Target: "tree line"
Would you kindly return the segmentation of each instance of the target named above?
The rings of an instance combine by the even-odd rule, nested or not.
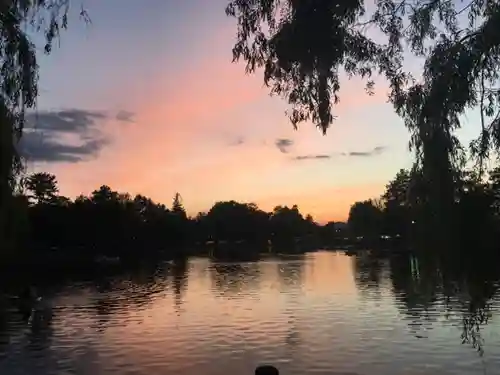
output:
[[[270,212],[260,209],[256,204],[237,202],[233,200],[217,202],[206,212],[201,212],[192,217],[187,214],[180,194],[175,194],[169,207],[141,194],[132,195],[115,191],[105,184],[87,196],[81,195],[72,200],[59,193],[56,176],[44,172],[34,173],[23,178],[14,197],[17,215],[11,217],[17,232],[18,246],[40,255],[55,251],[94,257],[98,255],[129,257],[133,258],[161,255],[173,256],[204,252],[211,247],[231,245],[230,255],[237,256],[273,248],[283,252],[299,251],[326,246],[361,245],[371,247],[394,245],[400,251],[423,245],[432,233],[428,232],[425,189],[428,188],[419,169],[401,169],[389,183],[379,198],[356,202],[350,208],[347,225],[331,222],[325,225],[317,224],[311,215],[303,215],[297,206],[277,206]],[[455,245],[492,250],[497,250],[496,238],[500,235],[500,166],[488,171],[488,178],[482,177],[473,170],[465,170],[457,177],[453,213],[453,226],[459,229],[455,236]]]
[[[230,0],[225,13],[236,20],[236,41],[233,47],[233,60],[246,62],[246,72],[253,73],[262,68],[264,81],[272,94],[284,97],[291,107],[288,113],[294,126],[307,121],[311,122],[325,133],[335,119],[334,106],[339,100],[341,72],[366,79],[367,93],[373,93],[375,73],[385,79],[389,86],[389,101],[410,132],[410,145],[415,154],[415,168],[420,169],[425,197],[421,205],[429,231],[435,228],[434,235],[458,230],[453,225],[456,207],[456,192],[461,187],[455,185],[466,150],[456,136],[464,114],[473,108],[480,112],[480,130],[468,149],[478,162],[475,171],[482,176],[484,161],[500,149],[500,32],[500,7],[497,0],[470,0],[464,1],[434,0],[398,0],[368,1],[308,0],[300,1],[278,0]],[[45,40],[43,51],[50,53],[53,43],[67,26],[71,0],[11,0],[0,2],[0,14],[2,18],[0,52],[3,57],[0,73],[0,140],[0,239],[5,249],[10,247],[14,231],[11,218],[17,208],[13,195],[23,164],[17,152],[17,143],[22,135],[26,111],[34,108],[38,94],[38,69],[36,47],[29,32],[44,34]],[[420,72],[413,74],[404,68],[408,57],[417,57],[425,61]],[[88,22],[88,15],[79,8],[81,16]]]
[[[425,182],[421,171],[417,169],[401,169],[396,175],[386,186],[384,193],[379,198],[356,202],[351,207],[349,212],[348,223],[351,234],[367,241],[382,237],[402,239],[406,246],[425,245],[426,240],[435,233],[430,229],[427,221],[428,215],[426,204],[426,191],[429,187]],[[472,246],[475,252],[480,249],[489,250],[499,250],[496,240],[500,234],[500,167],[496,167],[488,172],[486,176],[474,170],[462,170],[460,174],[456,175],[452,213],[449,219],[455,230],[451,248],[458,249]]]
[[[186,247],[214,245],[225,243],[238,244],[237,251],[245,251],[244,245],[254,249],[260,246],[284,246],[290,250],[298,242],[322,236],[325,240],[334,238],[336,232],[333,223],[323,227],[315,223],[311,215],[303,215],[297,206],[276,206],[271,213],[260,209],[256,204],[231,201],[216,202],[207,212],[201,212],[194,217],[188,217],[180,194],[175,195],[169,207],[140,194],[133,197],[127,193],[120,193],[104,185],[95,190],[88,196],[80,196],[73,200],[59,194],[56,176],[41,172],[32,174],[24,178],[15,197],[17,208],[17,222],[19,245],[31,251],[66,250],[80,250],[90,255],[102,254],[110,256],[141,255],[151,253],[180,251]]]

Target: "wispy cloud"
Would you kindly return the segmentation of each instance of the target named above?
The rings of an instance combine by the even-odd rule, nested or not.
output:
[[[132,123],[135,122],[135,113],[129,111],[121,110],[116,115],[116,120],[123,122],[128,122]]]
[[[42,111],[29,113],[26,117],[26,124],[23,136],[18,145],[19,152],[30,161],[57,162],[77,162],[97,156],[101,149],[110,142],[99,127],[101,123],[111,118],[106,112],[80,109],[66,109],[64,110]],[[116,120],[120,116],[116,115]]]
[[[299,155],[294,157],[293,160],[299,161],[310,160],[324,160],[331,159],[337,156],[346,157],[369,157],[378,155],[386,151],[386,146],[378,146],[370,150],[364,151],[358,151],[344,152],[329,154],[317,154]]]
[[[105,120],[107,117],[106,113],[101,111],[94,111],[78,109],[69,109],[65,110],[46,111],[32,112],[26,115],[26,124],[25,129],[30,130],[71,133],[85,133],[91,128],[95,126],[96,121]]]
[[[246,142],[245,138],[241,137],[237,137],[239,138],[236,138],[230,142],[230,145],[233,146],[238,146],[244,144]]]
[[[283,138],[279,138],[281,139],[276,139],[275,144],[276,147],[278,148],[280,152],[284,153],[288,153],[291,146],[293,146],[293,141],[289,139]]]
[[[19,143],[19,147],[23,156],[31,161],[46,162],[69,162],[74,163],[88,159],[97,156],[101,150],[109,141],[105,138],[90,139],[77,145],[73,145],[65,143],[57,139],[35,132],[26,132]]]
[[[293,158],[296,160],[314,160],[329,159],[333,156],[332,155],[322,154],[318,154],[316,155],[300,155]]]
[[[386,150],[386,146],[378,146],[370,150],[364,151],[354,151],[343,153],[342,154],[343,156],[358,157],[368,157],[378,155],[382,153]]]

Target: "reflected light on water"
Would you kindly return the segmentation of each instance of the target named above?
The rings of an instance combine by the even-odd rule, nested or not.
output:
[[[474,319],[462,306],[464,287],[450,297],[437,273],[420,272],[419,278],[414,278],[414,267],[409,260],[383,260],[363,255],[350,257],[340,252],[317,252],[304,255],[267,258],[258,262],[217,263],[205,258],[193,258],[184,263],[162,265],[158,268],[104,279],[97,283],[75,284],[58,288],[50,298],[53,309],[50,320],[41,319],[37,330],[22,321],[14,311],[4,311],[0,327],[0,374],[175,374],[179,375],[237,373],[250,375],[258,364],[271,363],[279,367],[282,374],[428,374],[482,374],[486,366],[493,370],[500,365],[500,344],[495,338],[500,329],[494,322],[480,327],[487,350],[482,358],[471,345],[460,343],[464,316]],[[489,299],[493,310],[498,309],[497,298]]]

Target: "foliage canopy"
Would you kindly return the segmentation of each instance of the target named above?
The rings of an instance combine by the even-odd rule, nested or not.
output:
[[[433,187],[429,193],[434,202],[450,200],[452,196],[454,175],[465,160],[464,150],[454,132],[461,126],[460,118],[469,108],[479,109],[481,114],[481,129],[476,140],[471,143],[470,150],[482,171],[483,162],[493,150],[500,149],[500,1],[493,0],[376,0],[372,2],[360,0],[232,0],[226,8],[226,14],[237,19],[237,40],[233,49],[234,60],[245,60],[247,72],[253,73],[258,68],[264,68],[264,80],[272,93],[284,96],[291,106],[290,118],[295,128],[301,122],[310,120],[325,133],[334,120],[332,104],[338,103],[340,86],[339,75],[343,70],[349,76],[359,76],[366,78],[368,92],[372,94],[374,87],[373,75],[378,74],[386,78],[389,84],[389,100],[411,133],[410,147],[414,150],[425,181],[432,182]],[[424,59],[422,75],[416,78],[405,70],[404,63],[407,56],[415,56]]]
[[[16,177],[22,169],[22,163],[17,151],[17,145],[23,130],[26,110],[34,108],[38,94],[38,68],[36,54],[36,46],[30,38],[29,32],[41,33],[45,36],[44,53],[50,53],[54,42],[59,36],[59,32],[67,27],[70,0],[2,0],[0,4],[0,149],[0,241],[7,240],[7,235],[12,229],[4,222],[9,215],[12,192],[17,181]],[[80,14],[88,20],[86,13],[82,9]]]

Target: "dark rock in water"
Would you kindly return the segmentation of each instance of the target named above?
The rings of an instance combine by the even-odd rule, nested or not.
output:
[[[255,375],[279,375],[279,372],[277,368],[273,366],[269,365],[261,365],[263,366],[258,366],[255,371]]]

